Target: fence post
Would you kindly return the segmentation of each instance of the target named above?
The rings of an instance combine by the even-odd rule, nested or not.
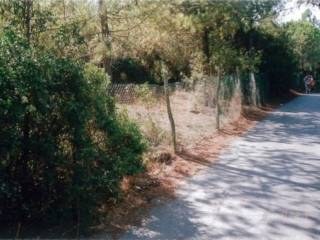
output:
[[[220,104],[220,96],[221,80],[221,75],[220,68],[218,68],[217,73],[217,80],[216,97],[216,101],[215,99],[216,103],[216,129],[219,130],[220,130],[220,111],[221,113]]]
[[[171,108],[170,102],[169,89],[168,84],[168,80],[165,76],[164,81],[164,90],[166,102],[168,117],[170,122],[171,130],[171,134],[173,147],[174,153],[177,153],[177,149],[176,138],[175,124]]]

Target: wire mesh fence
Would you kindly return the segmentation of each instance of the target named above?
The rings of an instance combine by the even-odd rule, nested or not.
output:
[[[164,96],[164,88],[162,85],[152,84],[110,84],[108,88],[108,94],[109,94],[115,98],[116,102],[123,104],[132,104],[136,102],[136,101],[141,95],[143,91],[148,91],[151,95],[152,97],[156,98],[160,98]],[[172,94],[175,91],[184,89],[184,84],[180,82],[175,82],[177,83],[169,83],[169,90]]]
[[[171,107],[176,125],[177,137],[179,142],[186,146],[194,144],[201,139],[212,134],[216,128],[215,115],[216,117],[216,87],[217,79],[214,77],[206,77],[195,79],[181,83],[169,83]],[[169,145],[171,140],[170,137],[170,125],[168,119],[166,104],[164,97],[164,89],[162,85],[112,84],[109,88],[109,93],[114,96],[119,109],[126,111],[130,118],[136,121],[140,126],[145,136],[149,141],[150,145],[156,147],[160,145]],[[226,76],[222,81],[222,85],[219,100],[221,107],[221,125],[236,119],[240,116],[242,100],[241,97],[240,80],[235,76]]]

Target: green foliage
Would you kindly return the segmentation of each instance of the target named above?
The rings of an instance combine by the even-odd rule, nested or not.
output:
[[[270,97],[282,96],[288,92],[290,88],[296,87],[294,82],[298,70],[297,59],[291,48],[286,32],[280,27],[273,26],[271,27],[261,28],[256,30],[251,33],[254,48],[260,52],[260,62],[257,66],[256,71],[261,82],[260,85],[262,91]]]
[[[288,43],[288,38],[284,34],[278,37],[266,34],[261,34],[259,44],[260,49],[263,49],[263,53],[261,63],[259,67],[259,72],[266,87],[266,92],[270,94],[269,97],[273,97],[282,96],[288,92],[290,88],[294,88],[297,87],[295,83],[296,76],[298,71],[297,60]]]
[[[38,219],[54,222],[77,218],[83,224],[94,215],[97,205],[109,198],[116,196],[119,189],[119,183],[124,175],[137,173],[142,170],[141,156],[145,148],[140,132],[136,125],[130,122],[127,117],[116,113],[113,101],[106,94],[108,79],[103,71],[91,65],[86,65],[66,57],[58,57],[51,52],[39,50],[29,45],[24,39],[7,30],[0,36],[0,86],[1,90],[0,101],[0,184],[0,220],[26,222]]]
[[[0,18],[3,22],[4,27],[14,28],[16,32],[18,32],[23,35],[30,35],[30,40],[38,43],[40,36],[44,34],[47,30],[54,22],[54,17],[52,12],[46,9],[40,9],[37,1],[17,0],[0,0]]]
[[[77,210],[81,209],[81,216],[91,216],[100,202],[117,195],[119,182],[125,174],[133,174],[142,170],[141,155],[145,148],[145,143],[137,126],[129,121],[125,114],[117,114],[113,100],[106,92],[108,84],[121,80],[126,83],[181,81],[187,76],[202,76],[195,79],[214,79],[218,71],[222,74],[222,94],[226,100],[234,95],[235,80],[230,78],[239,68],[243,96],[252,96],[250,73],[255,73],[256,83],[263,98],[281,96],[291,87],[295,87],[297,77],[304,69],[319,73],[320,53],[320,31],[312,22],[302,21],[282,26],[274,22],[274,10],[279,0],[211,1],[207,0],[143,1],[113,1],[11,0],[0,0],[0,87],[1,91],[0,100],[0,220],[27,221],[34,219],[70,219],[75,217]],[[150,120],[147,137],[155,147],[166,137],[157,128],[156,124]],[[137,90],[142,101],[150,105],[151,93],[145,86]],[[103,66],[104,70],[92,65]],[[312,20],[306,15],[305,20]]]
[[[99,92],[99,94],[103,95],[108,87],[110,83],[110,77],[102,70],[104,69],[99,68],[94,65],[90,64],[86,64],[84,70],[84,74],[85,78],[89,84],[95,87],[95,91]]]
[[[315,26],[311,23],[307,21],[300,21],[296,22],[290,23],[286,26],[289,39],[291,45],[295,53],[299,60],[300,69],[306,71],[306,70],[311,71],[315,71],[318,66],[320,62],[320,44],[319,46],[320,38],[320,30]]]
[[[149,83],[145,83],[141,85],[137,85],[135,88],[135,91],[139,101],[147,107],[150,107],[156,104],[157,100],[154,94],[150,88],[148,84]]]
[[[53,46],[61,56],[76,56],[84,50],[85,50],[85,41],[84,37],[80,34],[80,25],[76,22],[70,22],[67,24],[62,24],[62,25],[58,27],[57,32],[52,36],[53,40]]]
[[[148,142],[150,147],[156,147],[163,143],[165,139],[169,139],[170,137],[167,133],[158,126],[158,123],[157,123],[149,116],[144,124],[145,126],[145,128],[144,133]]]
[[[149,71],[147,71],[146,67],[141,64],[133,59],[119,59],[113,63],[113,67],[112,76],[113,83],[138,83],[138,84],[147,82],[150,83],[155,83],[155,79],[153,79]]]

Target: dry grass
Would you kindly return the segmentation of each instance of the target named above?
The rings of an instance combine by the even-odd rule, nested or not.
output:
[[[240,136],[268,114],[271,108],[266,108],[262,109],[245,107],[242,115],[228,124],[225,124],[221,131],[217,132],[213,131],[214,126],[206,122],[206,127],[210,126],[210,129],[204,129],[206,133],[201,136],[203,137],[194,144],[182,145],[181,151],[177,155],[173,155],[165,146],[158,151],[168,152],[172,155],[172,159],[163,163],[159,161],[149,161],[147,165],[147,169],[146,173],[124,179],[122,186],[123,193],[123,197],[120,202],[106,205],[102,210],[106,216],[102,224],[95,230],[101,230],[110,234],[115,237],[133,225],[141,225],[152,207],[163,203],[170,199],[174,198],[174,193],[176,188],[191,176],[195,174],[200,170],[210,165],[216,161],[222,149],[226,148],[232,140]],[[186,122],[194,124],[198,122],[204,122],[206,118],[211,121],[210,114],[201,113],[199,120],[196,118],[183,121],[181,115],[177,122],[181,124]],[[201,137],[196,131],[191,129],[191,136]],[[188,111],[184,105],[180,108]],[[175,99],[175,103],[180,102]],[[185,127],[189,131],[190,127]]]
[[[193,92],[177,91],[171,97],[171,102],[174,119],[176,124],[177,138],[180,145],[191,147],[193,145],[203,138],[208,137],[214,132],[216,127],[215,122],[215,108],[203,105],[203,99],[199,99]],[[139,102],[129,105],[118,105],[121,110],[125,109],[128,113],[129,117],[135,120],[141,127],[146,137],[153,140],[156,144],[152,144],[154,147],[170,145],[170,127],[167,114],[165,102],[160,99],[153,104],[143,104]],[[222,126],[231,121],[237,120],[241,113],[241,104],[240,97],[236,96],[229,102],[224,102],[222,103],[224,111],[221,117]],[[158,132],[150,126],[154,126],[156,125]],[[158,135],[159,139],[156,139]]]
[[[101,233],[109,233],[114,239],[131,225],[139,225],[143,223],[144,216],[146,216],[153,205],[160,204],[170,199],[174,198],[174,187],[170,181],[164,180],[160,180],[150,168],[146,173],[140,174],[133,177],[128,177],[123,180],[122,187],[123,195],[120,202],[110,203],[101,208],[101,212],[105,217],[101,222],[101,224],[93,229],[97,234],[97,236]]]

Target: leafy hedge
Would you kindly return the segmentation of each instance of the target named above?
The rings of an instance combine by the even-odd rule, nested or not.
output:
[[[31,47],[21,38],[10,31],[5,31],[0,36],[0,193],[0,220],[12,222],[26,222],[34,220],[63,221],[67,219],[82,221],[94,215],[96,208],[100,202],[117,195],[119,184],[124,175],[133,174],[142,170],[141,157],[145,147],[143,140],[138,128],[125,117],[117,115],[112,99],[105,94],[108,80],[104,72],[97,68],[71,59],[58,57],[52,52],[45,52]]]

